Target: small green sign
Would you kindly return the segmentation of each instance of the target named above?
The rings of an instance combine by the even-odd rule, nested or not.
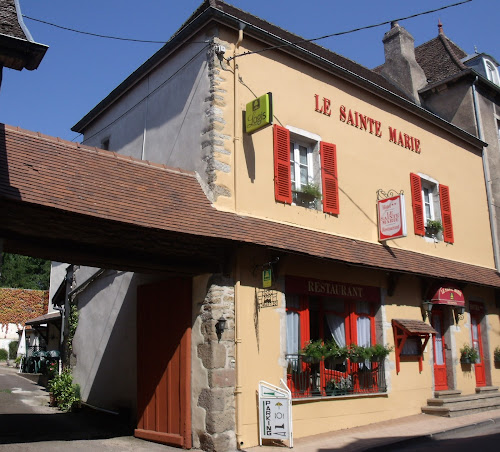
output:
[[[272,109],[272,93],[268,93],[246,104],[245,121],[245,130],[247,133],[251,133],[267,125],[272,123],[273,114]]]
[[[267,269],[263,270],[262,274],[263,282],[263,288],[268,288],[272,286],[272,271],[270,267],[269,269]]]

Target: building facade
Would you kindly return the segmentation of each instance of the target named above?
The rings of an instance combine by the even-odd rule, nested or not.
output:
[[[213,237],[234,242],[222,252],[216,269],[202,264],[193,246],[189,262],[172,263],[164,273],[149,274],[75,267],[66,298],[66,312],[76,305],[79,312],[78,326],[72,341],[74,375],[87,402],[110,410],[128,410],[138,437],[182,446],[222,451],[253,446],[259,444],[259,421],[256,394],[260,380],[278,385],[282,379],[293,393],[292,413],[295,438],[418,413],[435,391],[456,390],[472,395],[476,388],[500,384],[500,373],[493,363],[493,351],[498,345],[499,308],[495,295],[500,283],[496,270],[482,159],[484,142],[475,135],[431,114],[404,91],[379,74],[311,43],[296,44],[300,38],[221,1],[205,1],[168,44],[111,93],[73,128],[85,136],[85,144],[102,147],[132,158],[193,172],[189,174],[173,169],[171,179],[179,191],[170,200],[171,208],[190,206],[193,214],[184,219],[186,230],[195,231],[200,224],[213,221]],[[339,362],[307,362],[300,350],[317,340],[343,347],[385,345],[394,348],[384,361],[351,358]],[[473,365],[460,364],[460,350],[466,344],[478,350],[481,359]],[[144,247],[155,246],[144,236]]]

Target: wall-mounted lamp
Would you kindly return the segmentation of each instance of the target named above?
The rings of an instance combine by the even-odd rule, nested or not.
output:
[[[221,314],[221,316],[216,323],[215,326],[216,333],[218,338],[218,342],[220,342],[221,338],[222,335],[226,327],[226,320]]]
[[[433,304],[431,301],[427,300],[422,303],[422,310],[423,314],[422,315],[424,321],[427,317],[428,318],[430,319],[430,315],[432,310]]]

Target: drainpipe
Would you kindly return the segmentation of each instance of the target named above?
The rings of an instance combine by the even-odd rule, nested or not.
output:
[[[241,342],[239,335],[240,328],[239,327],[240,322],[239,317],[240,278],[241,278],[240,260],[237,254],[235,261],[235,272],[234,306],[235,316],[234,324],[235,350],[235,359],[236,363],[235,368],[235,415],[236,429],[235,436],[236,434],[237,447],[239,450],[243,449],[243,441],[241,440],[242,428],[241,416],[239,414],[239,410],[241,407],[242,388],[240,382],[240,371],[239,350]]]
[[[241,139],[238,135],[238,130],[239,120],[238,115],[239,111],[238,106],[238,92],[237,88],[238,76],[238,65],[235,58],[236,57],[236,53],[243,39],[243,34],[244,24],[240,23],[239,33],[237,42],[235,44],[233,52],[233,91],[234,108],[233,129],[233,172],[234,176],[233,180],[234,200],[235,212],[238,212],[237,201],[237,164],[236,166],[237,159],[238,143]]]
[[[483,147],[482,152],[482,160],[485,179],[486,190],[489,216],[492,238],[494,258],[495,267],[497,272],[500,272],[499,263],[499,256],[497,232],[496,214],[495,213],[492,198],[490,182],[491,182],[486,147]],[[477,96],[476,86],[478,79],[477,75],[472,85],[473,101],[475,117],[478,133],[478,138],[484,142],[484,138],[480,120],[479,107]]]
[[[239,309],[238,309],[240,293],[240,280],[241,276],[240,261],[237,254],[235,269],[234,312],[234,318],[235,362],[235,389],[234,393],[235,399],[235,418],[236,428],[235,437],[236,435],[237,448],[241,450],[243,446],[243,442],[241,441],[242,427],[241,417],[239,413],[241,402],[242,388],[240,384],[240,375],[239,350],[241,342],[239,335]],[[233,97],[234,101],[233,136],[233,168],[234,178],[233,183],[235,212],[238,212],[237,199],[237,168],[236,164],[237,158],[237,153],[239,149],[238,142],[241,138],[237,137],[239,120],[238,117],[239,112],[237,91],[238,73],[238,65],[235,58],[238,49],[243,39],[243,34],[244,24],[240,23],[238,39],[234,46],[233,55],[234,66],[233,67]]]

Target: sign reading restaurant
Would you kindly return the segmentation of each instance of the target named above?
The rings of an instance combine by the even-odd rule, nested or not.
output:
[[[383,136],[383,128],[381,122],[362,113],[348,108],[344,105],[340,105],[339,110],[339,120],[345,124],[353,126],[361,131],[365,131],[379,138]],[[419,139],[390,126],[388,125],[389,141],[395,144],[418,154],[421,154],[421,143]],[[324,97],[320,100],[319,94],[315,94],[315,111],[330,117],[332,113],[331,100]]]
[[[287,276],[285,283],[285,292],[291,294],[300,294],[312,296],[322,296],[338,298],[376,302],[380,302],[380,291],[378,287],[353,284],[299,277]]]

